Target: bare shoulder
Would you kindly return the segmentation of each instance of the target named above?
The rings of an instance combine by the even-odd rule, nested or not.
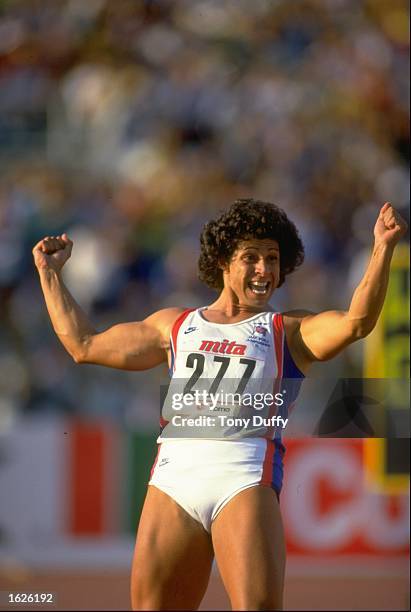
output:
[[[316,314],[315,312],[303,309],[294,310],[288,311],[282,313],[285,328],[293,329],[298,328],[301,322],[305,318],[310,317]]]
[[[168,339],[172,327],[177,318],[187,309],[182,307],[170,307],[155,312],[147,317],[143,322],[148,326],[156,328],[161,334],[163,338]]]
[[[301,310],[293,310],[282,313],[287,344],[294,361],[301,371],[306,374],[313,360],[312,356],[302,340],[301,331],[301,322],[305,319],[315,316],[316,313],[308,310],[299,309]]]

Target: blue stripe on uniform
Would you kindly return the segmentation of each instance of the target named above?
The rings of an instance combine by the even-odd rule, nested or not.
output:
[[[305,377],[295,363],[290,353],[287,343],[286,338],[284,338],[283,373],[280,390],[286,390],[286,401],[280,410],[278,415],[285,419],[288,415],[287,406],[292,404],[297,398],[302,382]],[[276,436],[273,441],[275,445],[275,449],[273,457],[272,476],[272,487],[279,495],[282,487],[283,477],[283,457],[285,453],[285,448],[281,441],[281,434],[277,429]]]
[[[170,340],[171,359],[171,361],[169,371],[169,376],[172,377],[174,371],[174,367],[175,357],[173,349],[172,341]]]
[[[285,452],[285,448],[279,439],[274,439],[275,449],[273,457],[272,473],[272,477],[271,482],[273,488],[279,495],[282,487],[283,477],[283,457]]]

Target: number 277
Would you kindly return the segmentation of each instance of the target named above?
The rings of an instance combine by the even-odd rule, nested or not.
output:
[[[186,366],[190,368],[195,368],[193,373],[184,388],[184,394],[192,393],[191,392],[194,386],[204,371],[205,357],[202,353],[190,353],[187,358]],[[214,362],[221,364],[217,373],[209,389],[208,393],[215,394],[230,364],[230,357],[214,356]],[[235,391],[236,394],[241,394],[243,393],[256,365],[256,361],[252,359],[240,358],[239,363],[246,366],[243,374]]]

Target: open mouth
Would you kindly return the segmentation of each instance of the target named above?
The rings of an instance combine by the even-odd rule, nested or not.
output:
[[[267,295],[270,287],[270,282],[268,281],[264,282],[256,281],[252,281],[248,283],[248,286],[254,294],[259,295]]]

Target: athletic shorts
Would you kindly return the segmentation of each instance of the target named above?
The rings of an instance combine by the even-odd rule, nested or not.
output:
[[[285,448],[276,442],[262,438],[249,438],[236,441],[195,439],[164,440],[159,445],[157,456],[152,469],[149,484],[155,486],[168,495],[192,517],[203,525],[204,529],[210,533],[212,522],[223,508],[237,493],[251,487],[260,485],[272,487],[279,497],[283,473],[282,458]]]

